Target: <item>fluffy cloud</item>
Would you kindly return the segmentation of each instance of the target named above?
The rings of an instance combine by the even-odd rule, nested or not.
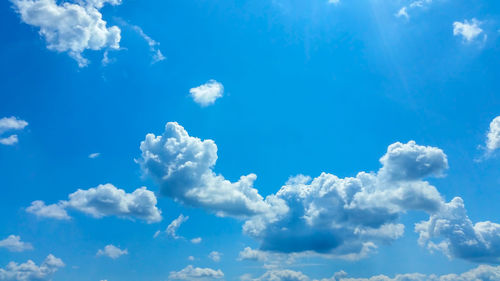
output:
[[[22,252],[27,250],[31,250],[34,248],[33,247],[30,243],[22,242],[20,236],[13,235],[9,235],[6,239],[2,240],[0,240],[0,248],[5,248],[8,250],[12,252]]]
[[[473,18],[471,21],[466,20],[463,22],[454,22],[453,25],[453,34],[456,36],[462,36],[465,42],[471,42],[479,36],[483,31],[480,27],[481,22]],[[486,39],[486,35],[485,34],[484,39]]]
[[[11,0],[24,23],[39,28],[40,35],[45,39],[48,49],[60,52],[66,52],[77,61],[80,67],[86,66],[89,62],[81,55],[85,50],[118,49],[121,37],[121,31],[117,26],[107,27],[107,23],[102,19],[102,15],[99,10],[105,4],[118,5],[122,2],[118,0],[84,0],[72,2],[49,0]]]
[[[262,261],[266,261],[268,258],[269,254],[265,252],[260,250],[256,250],[249,247],[245,247],[244,250],[243,250],[239,253],[238,260],[243,260]]]
[[[89,154],[88,158],[93,159],[98,158],[100,155],[100,153],[92,153],[90,154]]]
[[[99,249],[97,253],[95,254],[98,256],[106,256],[112,259],[116,259],[122,256],[122,255],[126,255],[128,254],[128,250],[127,249],[123,250],[113,245],[108,245],[103,248],[105,249]]]
[[[224,273],[220,269],[216,270],[209,268],[200,268],[190,265],[185,268],[177,272],[170,272],[169,279],[170,280],[208,280],[221,279],[224,277]]]
[[[457,196],[450,202],[445,204],[439,211],[431,216],[428,221],[419,222],[415,227],[415,231],[419,233],[419,244],[426,246],[431,250],[438,250],[443,252],[450,257],[456,257],[476,262],[500,263],[500,224],[493,223],[488,221],[473,224],[467,215],[463,200]]]
[[[69,220],[70,218],[66,211],[63,203],[57,204],[46,205],[43,201],[38,200],[32,202],[30,207],[26,208],[27,212],[35,215],[40,218],[48,218],[60,220]]]
[[[0,144],[7,145],[13,145],[17,143],[18,143],[18,136],[15,134],[11,135],[7,137],[2,137],[2,134],[9,131],[17,130],[21,130],[25,128],[28,124],[26,121],[19,119],[15,117],[5,117],[0,119]]]
[[[97,187],[86,190],[79,190],[69,195],[69,200],[46,206],[43,201],[34,201],[31,206],[27,208],[28,212],[33,213],[40,217],[45,217],[59,219],[69,219],[66,209],[74,209],[92,216],[96,218],[101,218],[107,216],[116,216],[131,219],[139,219],[144,220],[150,223],[161,221],[161,211],[156,207],[157,201],[155,194],[144,187],[137,189],[131,193],[127,193],[123,190],[117,188],[111,184],[104,184]]]
[[[489,130],[487,134],[486,148],[490,153],[500,148],[500,116],[494,118],[490,124],[490,126]]]
[[[208,256],[210,259],[216,262],[219,262],[221,259],[222,253],[216,251],[212,251]]]
[[[29,260],[27,262],[20,264],[14,262],[10,262],[5,268],[0,268],[0,280],[11,281],[37,281],[50,280],[52,275],[59,269],[65,266],[62,260],[50,254],[39,267],[33,261]]]
[[[439,148],[420,146],[411,141],[405,144],[396,143],[389,146],[387,152],[380,160],[383,166],[378,173],[370,173],[360,172],[356,177],[340,178],[334,175],[325,173],[314,179],[304,176],[293,177],[277,193],[266,198],[266,202],[272,206],[284,203],[288,208],[270,208],[270,212],[255,216],[245,222],[244,232],[260,241],[262,250],[285,253],[310,252],[348,259],[357,259],[365,256],[375,249],[379,243],[388,243],[402,236],[404,232],[404,226],[397,221],[401,214],[409,210],[421,210],[431,213],[436,212],[444,202],[435,187],[421,179],[426,177],[442,175],[447,166],[447,157]]]
[[[214,80],[209,80],[208,82],[200,86],[190,89],[191,96],[195,102],[204,107],[214,104],[217,99],[223,96],[224,88],[222,84]]]
[[[198,244],[202,242],[202,238],[201,237],[197,237],[190,240],[190,242],[194,244]]]
[[[168,122],[163,133],[160,137],[149,133],[140,146],[142,155],[138,162],[145,173],[151,176],[160,186],[160,194],[171,197],[178,201],[188,205],[205,208],[223,216],[227,215],[240,217],[252,215],[266,211],[268,206],[253,185],[257,177],[253,174],[241,177],[239,181],[233,183],[227,180],[221,175],[217,175],[212,171],[217,159],[217,145],[211,140],[202,140],[189,136],[186,130],[176,122]]]
[[[271,270],[267,272],[260,277],[254,279],[247,275],[241,280],[246,281],[453,281],[495,281],[500,280],[500,266],[495,267],[486,265],[481,265],[462,274],[450,274],[438,276],[436,275],[427,275],[418,273],[404,274],[398,274],[393,278],[383,275],[374,276],[369,278],[351,278],[343,271],[336,273],[330,278],[326,278],[318,280],[309,277],[300,272],[289,270]]]

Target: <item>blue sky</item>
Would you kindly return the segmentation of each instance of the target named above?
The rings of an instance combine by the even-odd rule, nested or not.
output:
[[[458,274],[453,280],[500,280],[500,227],[498,202],[500,130],[499,67],[500,3],[493,1],[410,0],[406,1],[294,0],[236,1],[199,0],[171,1],[101,0],[62,1],[46,0],[13,0],[0,3],[0,80],[0,177],[3,194],[0,199],[0,280],[98,280],[117,281],[156,280],[202,280],[335,281],[384,275],[385,280],[445,280],[443,275]]]

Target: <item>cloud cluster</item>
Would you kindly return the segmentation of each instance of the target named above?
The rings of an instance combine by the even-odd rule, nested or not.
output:
[[[465,42],[469,43],[476,39],[479,35],[483,33],[483,30],[480,28],[481,22],[473,18],[472,20],[468,21],[469,20],[464,20],[464,22],[459,22],[457,21],[453,23],[453,35],[458,36],[462,36],[462,37],[464,41]],[[485,41],[487,39],[486,35],[483,37]]]
[[[490,127],[488,132],[487,135],[486,147],[488,152],[491,153],[499,148],[500,148],[500,116],[494,118],[490,124]]]
[[[160,186],[160,194],[174,199],[187,205],[205,208],[222,216],[226,215],[240,217],[253,215],[265,211],[268,206],[253,185],[257,177],[253,174],[241,177],[239,181],[233,183],[212,171],[217,159],[217,145],[211,140],[202,140],[189,136],[186,130],[176,122],[168,122],[161,137],[153,134],[148,134],[140,146],[142,153],[141,158],[137,160],[144,172],[152,177]]]
[[[222,84],[214,80],[209,80],[208,82],[195,88],[191,88],[189,92],[194,101],[203,107],[208,106],[214,104],[217,99],[223,96],[224,88]]]
[[[31,206],[27,208],[27,212],[32,213],[39,217],[43,217],[57,219],[70,219],[65,209],[71,209],[79,211],[97,218],[101,218],[107,216],[116,216],[124,218],[145,220],[149,223],[158,222],[162,220],[161,211],[156,207],[157,201],[155,194],[144,187],[137,189],[131,193],[127,193],[123,190],[117,188],[111,184],[104,184],[97,187],[86,190],[79,190],[69,195],[69,200],[46,206],[43,201],[34,201]]]
[[[0,248],[4,248],[12,252],[22,252],[27,250],[31,250],[34,248],[33,247],[30,243],[22,242],[20,236],[13,235],[9,235],[6,239],[0,240]]]
[[[98,256],[104,256],[108,257],[112,259],[116,259],[124,255],[126,255],[128,254],[128,250],[127,249],[123,250],[115,246],[110,244],[110,245],[105,246],[104,249],[99,249],[96,254]]]
[[[33,261],[29,260],[27,262],[20,264],[14,262],[10,262],[5,268],[0,268],[0,280],[11,281],[37,281],[50,280],[52,275],[59,269],[65,266],[62,260],[50,254],[43,262],[39,267]]]
[[[397,222],[401,214],[409,210],[420,210],[432,213],[439,209],[443,201],[438,191],[422,178],[441,175],[448,166],[446,156],[439,148],[420,146],[411,141],[405,144],[396,143],[389,146],[387,152],[380,160],[383,166],[378,173],[370,173],[360,172],[356,177],[340,178],[334,175],[325,173],[314,179],[304,176],[293,177],[277,193],[266,198],[266,202],[284,202],[288,209],[285,213],[282,208],[269,208],[280,212],[270,212],[250,218],[244,225],[243,231],[261,242],[261,249],[282,253],[311,252],[349,259],[362,258],[375,249],[379,243],[388,243],[402,236],[405,227]]]
[[[121,0],[84,0],[71,2],[65,1],[45,0],[11,0],[24,23],[39,28],[40,35],[45,39],[48,49],[60,52],[66,52],[77,61],[80,67],[86,66],[90,62],[81,54],[86,50],[118,49],[121,38],[121,30],[116,26],[108,27],[106,21],[102,20],[102,15],[100,11],[104,4],[117,5],[121,4]]]
[[[356,278],[348,277],[348,274],[343,271],[337,272],[331,278],[315,279],[305,275],[301,272],[289,270],[269,270],[261,276],[257,278],[252,278],[249,275],[243,276],[242,281],[453,281],[495,281],[500,280],[500,266],[495,266],[481,265],[477,267],[459,275],[455,274],[450,274],[438,276],[436,275],[427,275],[419,273],[399,274],[393,278],[383,275],[379,275],[367,278]]]
[[[475,261],[499,262],[500,252],[497,224],[486,222],[480,222],[466,229],[465,222],[470,221],[465,214],[459,220],[452,207],[461,199],[457,198],[447,204],[437,189],[424,179],[432,177],[443,177],[448,167],[447,156],[440,148],[417,145],[413,140],[406,143],[397,142],[389,146],[386,153],[380,158],[381,168],[376,172],[360,172],[354,177],[341,178],[325,172],[313,179],[303,175],[292,177],[277,193],[269,195],[264,199],[253,186],[256,175],[243,176],[237,183],[231,183],[221,175],[217,175],[212,171],[217,159],[217,147],[212,140],[202,140],[190,136],[184,128],[176,123],[168,123],[162,136],[148,134],[141,144],[142,157],[138,161],[144,171],[159,183],[161,193],[185,204],[205,208],[219,214],[245,218],[243,232],[260,242],[260,250],[274,253],[307,255],[311,254],[344,259],[357,259],[367,256],[381,244],[390,243],[404,235],[404,226],[398,220],[407,211],[419,210],[428,213],[431,221],[420,223],[416,229],[421,235],[421,244],[426,245],[433,251],[437,246],[450,256]],[[249,249],[241,255],[240,259],[264,260],[264,255]],[[466,240],[458,240],[456,229],[463,229]],[[444,240],[437,244],[430,243],[431,238]],[[443,222],[446,218],[448,224],[440,225],[433,221]]]
[[[221,279],[224,277],[224,273],[220,269],[216,270],[209,268],[205,268],[193,267],[192,265],[188,265],[187,267],[179,271],[174,271],[170,272],[169,276],[169,280],[187,280],[185,281],[196,280],[201,281],[206,280],[210,280]]]
[[[26,121],[19,119],[15,117],[5,117],[0,119],[0,144],[5,145],[13,145],[17,143],[18,143],[18,137],[15,133],[7,137],[2,137],[3,134],[9,131],[20,130],[24,129],[28,124]]]

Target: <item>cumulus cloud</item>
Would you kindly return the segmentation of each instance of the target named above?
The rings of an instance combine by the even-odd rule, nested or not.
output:
[[[490,127],[488,132],[487,135],[486,147],[488,152],[490,153],[500,148],[500,116],[497,116],[499,117],[494,118],[490,124]]]
[[[15,133],[7,137],[2,137],[3,134],[9,131],[19,130],[23,130],[28,124],[26,121],[19,119],[15,117],[5,117],[0,119],[0,144],[7,145],[13,145],[17,143],[18,143],[18,137]]]
[[[126,255],[128,254],[128,250],[127,249],[123,250],[115,246],[110,244],[110,245],[105,246],[104,249],[99,249],[96,254],[98,256],[104,256],[108,257],[112,259],[116,259],[124,255]]]
[[[222,253],[215,251],[213,251],[209,253],[208,257],[215,262],[219,262],[221,259]]]
[[[42,201],[38,200],[32,202],[30,207],[26,208],[27,212],[35,215],[40,218],[48,218],[60,220],[69,220],[70,218],[66,211],[63,203],[47,205]]]
[[[268,259],[269,253],[259,250],[253,249],[249,247],[246,247],[239,253],[238,260],[243,261],[241,260],[261,261],[265,261]]]
[[[131,219],[139,219],[144,220],[150,223],[161,221],[161,211],[156,207],[157,201],[155,194],[144,187],[137,189],[131,193],[127,193],[123,190],[117,188],[111,184],[104,184],[97,187],[86,190],[80,189],[69,195],[69,200],[46,206],[43,201],[34,201],[31,206],[27,208],[27,211],[41,217],[60,219],[69,219],[66,209],[71,209],[79,211],[97,218],[101,218],[107,216],[116,216]]]
[[[473,18],[472,20],[468,21],[469,20],[464,20],[464,22],[458,22],[458,21],[453,23],[453,34],[456,36],[462,36],[463,40],[468,43],[473,41],[475,39],[481,34],[483,33],[483,30],[480,28],[481,22]],[[484,40],[486,40],[486,35],[483,36]]]
[[[415,230],[419,235],[419,244],[426,246],[432,251],[436,250],[441,251],[451,258],[456,257],[476,262],[500,263],[500,224],[494,223],[487,221],[473,224],[467,215],[463,200],[459,197],[455,197],[451,202],[447,203],[437,212],[430,216],[429,220],[421,222],[415,225]]]
[[[33,261],[29,260],[25,263],[19,264],[15,262],[11,262],[4,268],[0,268],[0,280],[11,281],[36,281],[51,280],[52,275],[61,268],[65,266],[62,260],[50,254],[43,262],[39,267]]]
[[[137,160],[144,172],[152,177],[160,186],[160,195],[168,196],[187,205],[206,208],[221,216],[248,216],[264,212],[268,206],[253,185],[257,177],[253,174],[242,176],[238,182],[231,182],[213,171],[217,158],[217,145],[211,140],[202,140],[190,136],[184,128],[175,122],[168,122],[161,137],[153,134],[148,134],[145,140],[141,142],[140,148],[142,152],[141,158]]]
[[[365,257],[376,250],[380,244],[387,244],[403,236],[405,227],[398,220],[407,211],[419,210],[428,213],[431,218],[442,215],[448,206],[436,188],[426,181],[427,177],[443,177],[448,167],[447,156],[440,148],[418,145],[413,140],[406,143],[397,142],[389,146],[386,153],[380,158],[381,168],[376,172],[360,172],[354,177],[341,178],[325,172],[313,179],[303,175],[292,177],[277,193],[269,195],[264,199],[253,186],[256,175],[243,176],[237,183],[230,182],[221,175],[217,175],[212,171],[217,159],[217,147],[212,140],[202,140],[190,136],[184,128],[176,123],[167,123],[165,131],[160,137],[149,133],[141,144],[142,157],[138,161],[144,171],[159,183],[161,193],[185,204],[205,208],[221,215],[228,215],[246,219],[243,228],[244,233],[260,242],[259,251],[290,255],[318,255],[331,258],[356,259]],[[477,239],[484,239],[483,245],[496,246],[496,223],[478,223],[475,228]],[[495,246],[486,251],[476,253],[487,260],[498,257],[500,252]],[[436,238],[453,241],[448,231],[429,231]],[[451,241],[450,252],[455,256],[471,260],[469,256],[453,250]],[[450,227],[460,228],[460,221],[451,221]],[[419,230],[424,238],[423,223]],[[249,249],[241,258],[251,254]]]
[[[117,5],[121,4],[121,1],[115,0],[84,0],[72,2],[66,1],[44,0],[11,0],[15,9],[20,15],[22,22],[35,27],[39,29],[40,35],[45,39],[48,49],[59,52],[66,52],[77,61],[80,67],[86,66],[90,62],[81,54],[86,50],[118,49],[121,38],[121,30],[116,26],[107,27],[107,22],[102,19],[102,15],[100,11],[104,4]]]
[[[177,272],[173,271],[169,273],[169,280],[210,280],[221,279],[224,277],[224,273],[220,269],[216,270],[209,268],[203,268],[193,267],[192,265],[188,265],[187,267]]]
[[[343,271],[337,272],[331,278],[313,279],[298,271],[286,270],[271,270],[267,272],[260,277],[254,279],[247,275],[241,281],[453,281],[495,281],[500,280],[500,266],[481,265],[462,274],[450,274],[438,276],[436,275],[427,275],[419,273],[399,274],[392,278],[384,275],[379,275],[367,278],[356,278],[348,277],[347,273]]]
[[[0,240],[0,248],[4,248],[12,252],[22,252],[27,250],[31,250],[34,248],[33,247],[30,243],[22,242],[20,236],[13,235],[9,235],[6,239]]]
[[[191,88],[189,92],[194,101],[203,107],[208,106],[214,104],[217,99],[223,96],[224,88],[222,84],[214,80],[209,80],[208,82],[195,88]]]
[[[355,177],[341,178],[325,172],[315,179],[300,175],[291,179],[275,194],[268,196],[265,200],[272,206],[283,204],[288,208],[270,208],[271,211],[252,217],[244,223],[244,232],[260,241],[262,250],[285,253],[311,252],[346,259],[356,259],[364,257],[377,248],[378,243],[388,243],[402,236],[404,232],[404,226],[398,222],[399,216],[408,210],[421,210],[430,213],[436,212],[444,202],[436,188],[421,179],[431,176],[441,176],[448,165],[446,156],[439,148],[420,146],[411,141],[405,144],[396,143],[389,146],[387,152],[380,160],[382,167],[378,173],[359,172]]]

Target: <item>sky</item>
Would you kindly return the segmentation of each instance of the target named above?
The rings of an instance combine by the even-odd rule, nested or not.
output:
[[[9,0],[0,2],[0,160],[0,280],[109,281],[223,280],[260,281],[447,281],[500,280],[500,207],[498,203],[500,156],[500,67],[500,1],[430,0],[256,0],[187,0],[183,1],[93,0]]]

